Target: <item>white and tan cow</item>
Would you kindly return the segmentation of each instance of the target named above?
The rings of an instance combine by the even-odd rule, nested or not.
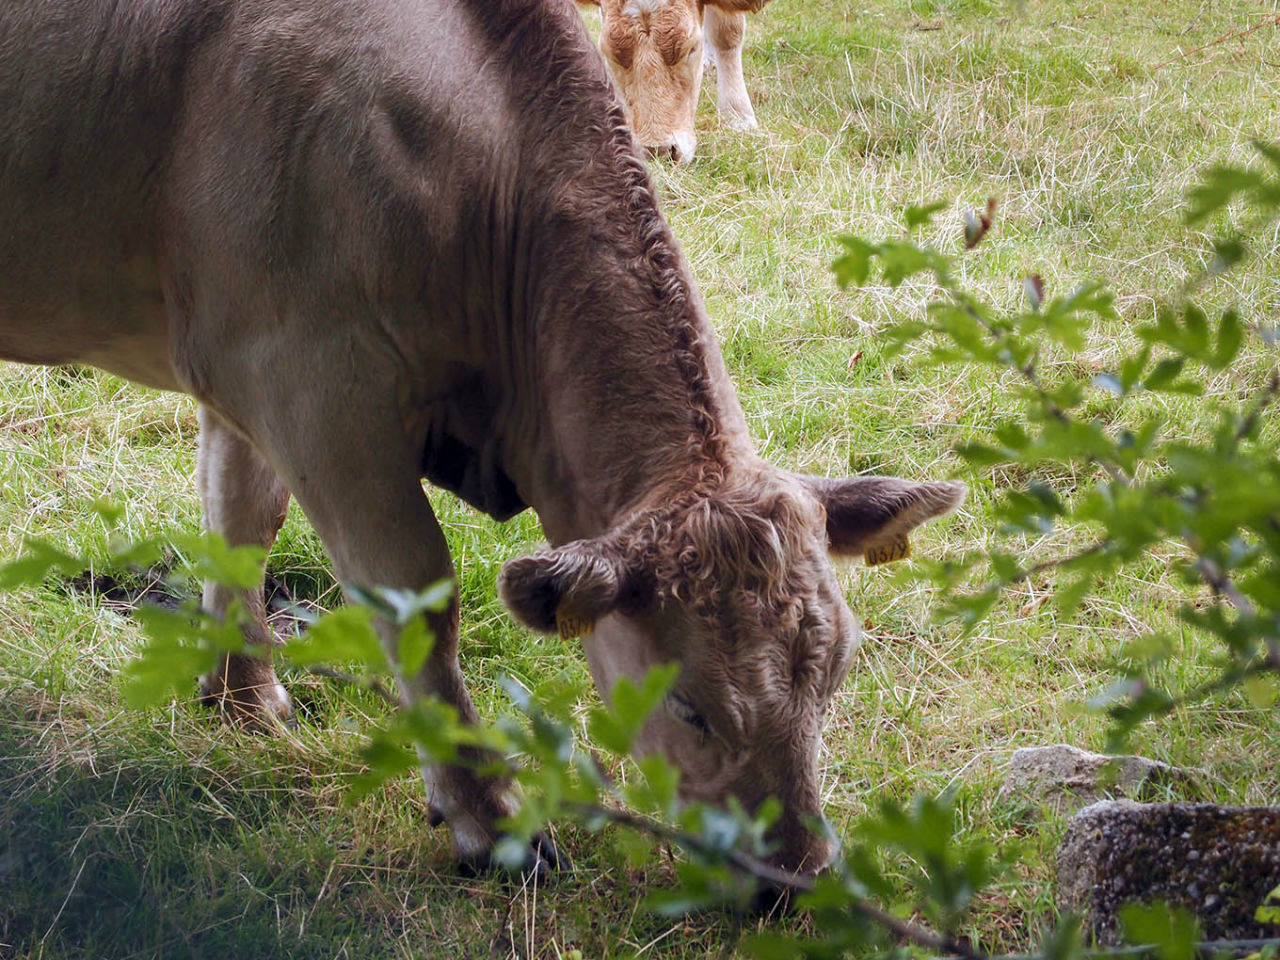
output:
[[[816,870],[829,856],[828,842],[804,827],[821,813],[817,760],[823,714],[850,665],[858,632],[827,554],[893,549],[915,524],[955,507],[961,486],[880,478],[829,480],[790,474],[758,458],[701,299],[659,207],[608,78],[571,0],[6,0],[0,6],[0,358],[38,364],[88,363],[201,402],[198,480],[209,526],[235,544],[272,545],[291,495],[302,505],[345,583],[417,589],[455,574],[445,539],[422,487],[423,476],[499,519],[533,506],[551,546],[505,565],[497,589],[515,616],[539,632],[580,632],[599,689],[665,661],[682,666],[677,688],[640,740],[679,764],[683,796],[755,806],[774,794],[786,807],[775,829],[779,865]],[[209,586],[205,602],[217,614],[240,600],[256,618],[247,635],[263,655],[232,655],[204,686],[231,716],[282,718],[292,707],[270,664],[261,593]],[[503,784],[479,777],[466,756],[458,764],[424,770],[434,807],[449,822],[458,856],[483,862],[513,801]],[[405,694],[434,693],[476,721],[457,660],[458,606],[430,621],[439,639],[424,670],[403,680]],[[555,859],[541,842],[529,858]]]
[[[757,123],[743,75],[742,54],[747,14],[763,7],[770,0],[579,0],[580,4],[600,7],[601,27],[599,47],[607,63],[638,141],[651,153],[685,163],[693,158],[697,141],[694,120],[705,64],[716,69],[718,111],[730,128],[741,130],[755,128]]]

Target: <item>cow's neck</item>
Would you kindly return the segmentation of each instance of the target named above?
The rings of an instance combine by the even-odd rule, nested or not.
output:
[[[687,379],[688,369],[681,359],[645,368],[615,362],[609,351],[627,354],[636,343],[612,336],[600,352],[574,351],[574,368],[563,370],[543,405],[543,421],[528,469],[521,471],[526,498],[538,513],[551,543],[599,535],[641,506],[660,504],[698,487],[709,491],[722,483],[751,455],[737,400],[725,376],[709,376],[711,404],[702,403],[706,395]],[[659,324],[636,323],[639,336],[660,330]],[[719,364],[714,348],[698,359]]]
[[[462,0],[484,40],[489,64],[502,64],[502,110],[510,118],[472,195],[482,197],[466,244],[495,243],[483,256],[464,258],[474,269],[467,299],[468,328],[489,333],[480,363],[487,373],[486,404],[493,402],[492,451],[526,503],[535,508],[552,543],[599,534],[649,498],[721,481],[752,454],[743,416],[705,311],[657,203],[604,67],[572,5],[520,0]]]
[[[535,401],[536,421],[520,425],[533,441],[513,464],[522,493],[538,513],[552,543],[598,535],[647,501],[658,502],[696,486],[715,487],[743,463],[754,459],[743,416],[712,327],[672,235],[660,215],[643,165],[634,157],[628,137],[619,156],[595,169],[578,170],[573,183],[557,193],[556,210],[540,237],[537,306],[526,322],[534,346],[521,377]],[[627,202],[601,204],[600,197],[625,197]]]

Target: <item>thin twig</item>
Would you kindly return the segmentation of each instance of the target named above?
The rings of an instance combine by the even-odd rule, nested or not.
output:
[[[1181,538],[1197,557],[1193,566],[1211,588],[1226,598],[1245,617],[1256,618],[1256,609],[1248,599],[1211,559],[1199,553],[1191,534],[1184,532]],[[1028,383],[1048,412],[1063,425],[1070,425],[1076,421],[1051,398],[1039,377],[1033,361],[1023,365],[1013,365]],[[1237,431],[1237,441],[1242,440],[1251,433],[1258,419],[1280,392],[1280,369],[1273,370],[1267,385]],[[949,278],[938,276],[939,283],[966,313],[985,328],[996,343],[1004,339],[1004,332],[989,322],[970,302],[951,286]],[[1129,488],[1133,482],[1120,466],[1104,458],[1090,457],[1090,461],[1105,470],[1115,483]],[[1263,636],[1272,669],[1280,670],[1280,640],[1272,636]],[[1067,558],[1061,561],[1053,561],[1030,568],[1025,572],[1028,577],[1043,568],[1056,566],[1075,558]],[[1075,557],[1083,557],[1102,549],[1105,544],[1098,544]],[[1016,582],[1026,578],[1020,575],[1008,582]]]
[[[646,833],[656,838],[673,842],[687,850],[715,859],[721,859],[742,873],[784,892],[793,893],[811,892],[814,888],[813,876],[780,869],[740,850],[724,851],[706,844],[701,838],[647,817],[639,816],[625,810],[605,808],[586,804],[569,804],[567,808],[584,817],[604,819],[611,823]],[[850,910],[871,920],[903,939],[932,950],[948,952],[964,960],[987,960],[987,956],[961,941],[921,925],[902,920],[868,901],[861,899],[851,899],[848,906]]]
[[[1167,66],[1184,59],[1192,55],[1235,38],[1248,35],[1266,26],[1280,24],[1280,15],[1271,15],[1249,27],[1238,30],[1222,36],[1210,42],[1164,61],[1149,69],[1154,73]]]
[[[301,668],[305,672],[324,677],[371,692],[393,708],[402,706],[400,699],[393,694],[376,678],[364,678],[345,673],[322,664],[313,664]]]
[[[785,893],[806,893],[815,890],[814,876],[777,868],[742,850],[723,850],[688,832],[649,817],[595,803],[565,802],[562,809],[585,821],[602,821],[643,833],[714,861],[723,862],[745,876]],[[972,947],[965,941],[895,916],[868,900],[851,896],[847,906],[850,911],[871,921],[903,940],[951,956],[952,960],[1043,960],[1042,955],[1016,955],[990,956]],[[322,665],[313,665],[308,671],[345,683],[372,690],[395,706],[401,706],[376,680],[366,681]],[[1209,953],[1226,949],[1257,949],[1280,944],[1280,939],[1265,940],[1215,941],[1197,945],[1199,951]],[[1140,946],[1111,950],[1087,951],[1083,956],[1097,960],[1145,956],[1155,951],[1154,947]],[[1241,670],[1230,672],[1196,692],[1202,696],[1215,689],[1233,685],[1245,676],[1266,669],[1265,665],[1254,664]],[[517,770],[512,760],[506,760],[506,775],[513,775]],[[505,920],[491,944],[491,954],[500,940]],[[1104,541],[1080,556],[1106,547]],[[508,916],[514,899],[507,906]],[[622,799],[612,792],[613,799]]]
[[[1197,956],[1213,957],[1229,951],[1235,953],[1254,953],[1271,946],[1280,946],[1280,938],[1201,941],[1194,944]],[[1153,943],[1103,949],[1084,950],[1081,955],[1088,960],[1122,960],[1159,955],[1162,949]],[[992,956],[987,960],[1044,960],[1044,954],[1006,954]],[[942,960],[960,960],[956,957]]]
[[[1237,441],[1241,442],[1252,432],[1262,414],[1280,393],[1280,367],[1272,370],[1266,387],[1256,401],[1253,407],[1242,422],[1236,434]]]
[[[1212,559],[1202,554],[1190,532],[1183,531],[1180,538],[1196,557],[1193,566],[1204,582],[1218,595],[1225,597],[1243,618],[1257,619],[1256,607]],[[1184,703],[1235,682],[1253,673],[1269,670],[1280,671],[1280,637],[1264,633],[1261,638],[1267,652],[1263,659],[1239,671],[1228,671],[1197,695],[1176,699],[1173,704]],[[1063,425],[1070,426],[1076,422],[1051,396],[1043,384],[1032,360],[1025,364],[1008,364],[1022,375],[1050,415]],[[998,343],[1005,339],[1005,332],[990,322],[954,284],[950,277],[935,270],[935,277],[940,287]],[[1272,371],[1267,384],[1236,432],[1237,443],[1242,442],[1253,431],[1260,416],[1280,393],[1280,368]],[[1105,458],[1090,456],[1089,462],[1104,469],[1112,481],[1123,487],[1131,487],[1134,481],[1119,464]],[[1011,578],[1007,583],[1019,582],[1041,571],[1102,550],[1107,545],[1104,541],[1072,557],[1036,565]],[[1280,24],[1280,14],[1268,20]],[[1259,24],[1244,33],[1264,24]]]
[[[88,855],[83,859],[58,911],[49,926],[45,932],[42,942],[47,940],[57,925],[67,905],[75,891],[86,866],[92,855]]]
[[[1012,365],[1032,387],[1050,415],[1064,425],[1068,425],[1073,422],[1071,418],[1053,399],[1041,382],[1033,362],[1029,362],[1025,365]],[[959,306],[973,319],[985,328],[994,340],[998,342],[1004,339],[1004,332],[992,324],[963,296],[953,287],[949,277],[937,276],[939,283]],[[1132,481],[1119,466],[1108,461],[1090,457],[1089,461],[1105,470],[1114,482],[1126,487],[1130,486]]]
[[[814,889],[813,877],[774,867],[742,851],[736,850],[726,852],[713,848],[696,836],[647,817],[642,817],[621,809],[607,808],[599,804],[565,803],[565,809],[584,819],[596,819],[637,830],[659,839],[676,843],[685,849],[713,858],[721,858],[744,874],[786,892],[808,892]],[[850,909],[881,925],[901,937],[929,949],[949,952],[968,960],[986,960],[985,955],[975,951],[965,943],[935,932],[929,928],[904,921],[864,900],[851,901]],[[402,705],[376,681],[359,678],[320,664],[304,668],[310,672],[365,689],[369,689],[396,707]],[[510,759],[504,758],[506,776],[514,775],[518,769]]]
[[[1019,570],[1002,583],[1007,586],[1028,580],[1040,574],[1077,561],[1105,552],[1111,545],[1111,541],[1104,539],[1087,548],[1067,556],[1041,562]]]

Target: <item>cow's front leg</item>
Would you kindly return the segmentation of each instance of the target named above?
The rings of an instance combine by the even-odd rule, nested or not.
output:
[[[709,4],[705,9],[704,29],[709,60],[714,62],[717,73],[717,92],[718,110],[729,127],[736,130],[754,129],[758,126],[743,75],[742,56],[747,14],[739,12],[725,12]]]
[[[203,407],[199,411],[200,430],[197,477],[208,529],[223,536],[232,546],[257,545],[269,550],[284,520],[289,498],[288,491],[255,448],[212,411]],[[204,587],[204,608],[222,618],[235,600],[241,603],[246,614],[245,635],[248,643],[260,652],[225,656],[214,671],[200,680],[205,701],[220,706],[228,718],[268,724],[289,718],[291,711],[290,699],[275,675],[270,656],[272,636],[268,625],[261,582],[255,589],[243,590],[208,581]]]
[[[264,446],[325,544],[339,579],[351,585],[421,590],[443,579],[456,579],[447,544],[422,487],[418,455],[414,455],[399,417],[390,409],[381,414],[362,397],[335,409],[316,408],[306,415],[316,429],[279,431]],[[477,776],[471,768],[493,758],[466,754],[458,765],[435,765],[424,760],[422,770],[433,814],[444,818],[451,830],[454,853],[465,866],[486,867],[498,833],[497,822],[516,808],[507,781]],[[477,723],[479,718],[466,689],[458,662],[458,604],[455,596],[444,613],[427,616],[436,641],[426,665],[417,675],[396,677],[405,703],[432,694],[454,707],[463,722]],[[541,839],[530,851],[526,867],[556,866],[553,849]],[[378,630],[393,661],[398,652],[398,632],[394,625],[380,620]]]

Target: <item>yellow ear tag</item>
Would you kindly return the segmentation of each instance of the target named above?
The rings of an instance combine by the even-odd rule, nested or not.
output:
[[[563,639],[569,639],[583,636],[591,631],[594,626],[594,621],[586,618],[564,613],[557,612],[556,621],[558,634]]]
[[[911,551],[908,538],[904,536],[893,543],[880,545],[869,549],[864,553],[864,559],[867,566],[876,566],[902,560],[910,557]]]

